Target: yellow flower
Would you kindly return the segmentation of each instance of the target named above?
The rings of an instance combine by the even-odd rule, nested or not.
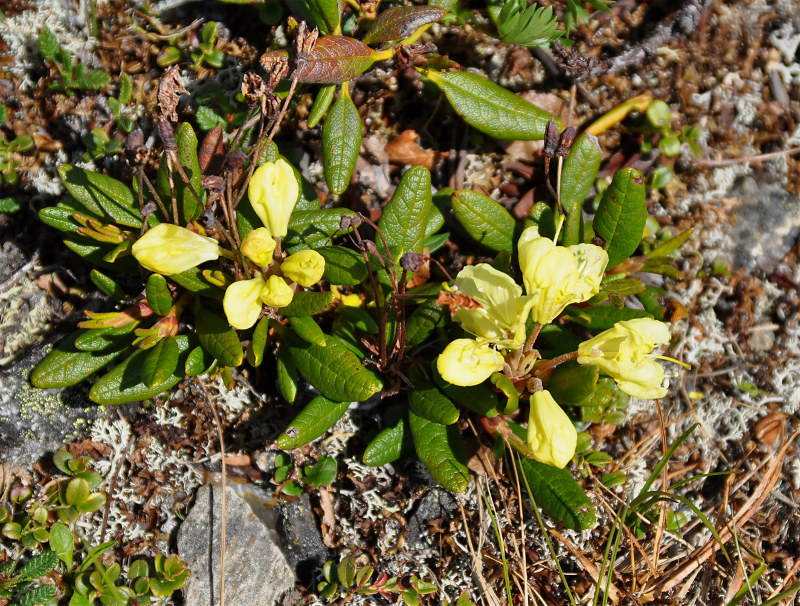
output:
[[[272,261],[274,251],[276,247],[276,243],[267,227],[261,227],[250,231],[242,242],[241,251],[251,259],[255,263],[261,267],[268,267]]]
[[[502,370],[504,358],[490,346],[471,339],[456,339],[449,344],[437,359],[437,368],[442,378],[453,385],[468,386],[480,384],[495,372]]]
[[[259,297],[265,282],[260,276],[252,279],[237,281],[227,287],[223,300],[223,307],[229,324],[236,329],[247,329],[253,326],[258,319],[263,306]]]
[[[334,293],[335,298],[342,302],[340,303],[345,306],[357,307],[361,307],[363,302],[361,298],[358,294],[345,294],[341,293],[340,289],[335,285],[331,285],[330,288],[332,293]]]
[[[651,353],[655,346],[669,343],[669,327],[663,322],[647,318],[639,318],[616,323],[613,327],[582,343],[578,348],[578,363],[598,366],[601,370],[613,378],[621,390],[634,397],[645,399],[663,397],[667,390],[662,386],[664,371],[661,365],[653,360]]]
[[[481,307],[470,309],[461,308],[452,317],[461,323],[466,331],[476,336],[479,342],[487,342],[508,349],[518,349],[525,340],[525,324],[535,297],[522,295],[522,288],[508,275],[495,269],[486,263],[473,266],[467,266],[460,271],[455,281],[459,291],[480,303]]]
[[[321,254],[313,250],[302,250],[287,257],[281,265],[281,270],[285,276],[304,287],[309,287],[320,281],[323,275],[325,267],[325,259]]]
[[[282,277],[271,274],[264,284],[260,292],[260,298],[263,303],[268,306],[277,308],[285,306],[292,302],[294,292]]]
[[[205,261],[217,259],[220,254],[219,244],[215,239],[199,235],[183,227],[166,223],[161,223],[152,228],[133,244],[132,253],[141,266],[151,271],[166,275],[181,273],[200,264]]]
[[[254,172],[248,186],[248,196],[252,206],[264,225],[269,229],[272,236],[282,238],[287,234],[289,219],[299,196],[299,186],[292,167],[283,159],[279,159],[274,163],[264,163]]]
[[[560,468],[564,467],[574,456],[577,440],[577,433],[573,423],[552,397],[548,390],[533,392],[530,404],[530,409],[527,433],[527,443],[533,452],[534,457],[537,461]]]
[[[580,244],[568,247],[558,246],[550,239],[540,236],[535,226],[525,229],[518,242],[519,263],[527,293],[535,297],[532,313],[534,321],[541,324],[548,324],[559,315],[567,305],[586,301],[598,292],[608,261],[608,254],[600,247],[590,244]]]

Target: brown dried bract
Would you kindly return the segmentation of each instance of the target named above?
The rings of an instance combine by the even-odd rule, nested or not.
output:
[[[162,78],[158,88],[158,104],[161,117],[174,121],[178,121],[178,116],[176,111],[180,95],[185,93],[188,94],[188,90],[183,85],[180,78],[179,67],[176,65],[169,69]]]
[[[460,309],[474,309],[482,307],[481,304],[474,299],[457,291],[449,291],[443,290],[439,292],[436,302],[437,306],[445,306],[450,310],[451,317]]]
[[[299,24],[295,43],[298,56],[311,54],[316,44],[319,33],[316,28],[310,31],[309,31],[305,22],[304,21]]]

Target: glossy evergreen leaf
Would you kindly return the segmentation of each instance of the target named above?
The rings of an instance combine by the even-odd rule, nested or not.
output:
[[[396,419],[387,419],[387,424],[369,443],[364,452],[362,461],[366,464],[373,466],[381,466],[396,460],[405,454],[413,452],[413,442],[406,415],[398,414]]]
[[[593,527],[597,521],[594,507],[592,503],[567,469],[559,469],[531,459],[521,458],[518,463],[518,468],[527,481],[526,485],[530,490],[529,494],[538,506],[542,508],[550,517],[566,527],[577,531],[586,530]]]
[[[105,405],[118,404],[144,400],[158,395],[176,385],[185,377],[184,370],[190,347],[189,338],[185,335],[177,335],[175,339],[179,352],[178,370],[161,382],[151,386],[146,386],[142,380],[142,367],[149,352],[141,350],[135,352],[111,371],[99,379],[91,388],[89,396],[92,401]]]
[[[203,270],[197,267],[195,267],[178,274],[174,274],[170,275],[170,279],[179,285],[194,293],[216,299],[221,301],[224,296],[224,290],[208,281],[203,275]]]
[[[310,129],[315,127],[327,112],[331,105],[335,96],[335,92],[337,87],[335,84],[327,84],[320,87],[307,119],[307,127]]]
[[[434,480],[446,489],[459,493],[466,491],[469,483],[469,473],[466,463],[466,450],[459,431],[457,425],[444,426],[427,420],[416,414],[413,410],[409,410],[409,424],[418,456],[429,471]]]
[[[99,271],[93,268],[90,273],[90,278],[97,288],[104,294],[119,301],[127,301],[129,298],[114,280]]]
[[[311,15],[316,26],[323,35],[331,34],[335,31],[339,24],[341,8],[338,0],[305,0],[306,5]]]
[[[277,438],[277,445],[284,450],[289,450],[303,445],[321,436],[333,426],[344,414],[350,405],[350,402],[339,402],[331,400],[320,394],[310,401],[295,419],[290,423],[285,432]]]
[[[551,117],[550,113],[525,100],[488,79],[472,72],[440,72],[429,70],[424,74],[439,86],[454,109],[469,124],[478,130],[496,139],[517,140],[543,140],[547,123]]]
[[[604,240],[609,259],[608,268],[613,268],[633,254],[641,242],[647,218],[644,179],[636,169],[628,168],[616,172],[609,187],[604,191],[593,222],[595,234]]]
[[[331,292],[302,291],[295,294],[290,304],[279,309],[279,313],[287,317],[299,317],[316,315],[327,311],[333,304],[335,300],[335,295]]]
[[[602,153],[597,138],[589,133],[581,133],[573,143],[562,168],[561,193],[562,206],[565,212],[569,213],[575,205],[582,205],[594,184],[602,161]]]
[[[322,129],[323,161],[325,179],[331,192],[336,195],[343,193],[349,185],[360,150],[362,135],[361,119],[355,106],[349,95],[343,92],[329,111]]]
[[[59,560],[63,562],[67,568],[67,572],[71,572],[73,563],[73,555],[75,543],[75,538],[71,530],[64,524],[60,522],[55,522],[50,529],[49,541],[50,547],[57,555]]]
[[[483,194],[468,190],[463,190],[452,193],[452,206],[454,215],[470,236],[480,243],[496,251],[507,251],[513,254],[514,246],[514,235],[516,223],[512,215],[498,203]]]
[[[527,218],[530,224],[537,227],[539,234],[552,240],[555,238],[555,216],[549,203],[543,202],[536,202],[532,208]]]
[[[312,317],[309,316],[289,317],[289,323],[297,336],[308,343],[322,347],[326,347],[326,335]]]
[[[353,79],[368,69],[375,61],[373,50],[358,40],[344,36],[325,36],[318,39],[316,44],[311,53],[299,55],[296,59],[296,67],[294,74],[300,82],[309,83],[332,84],[343,83]]]
[[[594,392],[599,374],[597,366],[577,364],[577,362],[570,362],[559,365],[553,372],[546,385],[551,394],[557,403],[562,406],[568,406],[575,405],[581,402]]]
[[[291,254],[304,249],[316,249],[330,244],[334,235],[344,235],[345,232],[340,229],[341,220],[343,216],[355,216],[354,212],[348,209],[332,208],[303,211],[296,209],[292,214],[289,224],[287,235],[283,243],[285,250]]]
[[[367,275],[367,267],[362,253],[342,246],[330,246],[316,250],[325,258],[325,270],[322,278],[331,284],[342,286],[354,286],[362,282]]]
[[[675,236],[649,253],[648,257],[666,256],[676,251],[691,237],[694,232],[694,229],[688,229]]]
[[[59,174],[69,193],[92,213],[100,217],[104,217],[127,227],[140,228],[142,223],[139,213],[138,202],[131,189],[119,181],[96,172],[90,171],[64,163],[58,169]]]
[[[645,310],[649,313],[657,320],[671,323],[683,318],[687,315],[686,307],[669,294],[666,290],[651,286],[647,286],[637,297],[642,304]]]
[[[457,421],[460,413],[451,400],[434,386],[419,380],[414,380],[415,386],[408,389],[408,399],[411,409],[418,415],[429,421],[443,425],[451,425]]]
[[[202,176],[199,163],[198,152],[198,140],[194,131],[189,123],[181,122],[175,132],[175,140],[177,147],[177,157],[191,185],[200,199],[195,196],[183,180],[176,168],[173,168],[172,177],[182,225],[199,216],[203,208],[205,191],[202,187]],[[169,210],[171,197],[167,165],[167,159],[165,154],[161,159],[157,179],[157,189],[160,197]]]
[[[175,337],[167,337],[159,340],[151,349],[147,350],[147,355],[143,361],[141,373],[142,382],[146,387],[150,388],[167,380],[177,370],[180,351],[176,342]]]
[[[519,396],[516,387],[511,379],[501,372],[495,372],[490,377],[490,382],[506,399],[505,405],[503,406],[502,413],[506,415],[510,415],[518,409],[519,401]]]
[[[429,214],[432,206],[431,181],[430,171],[422,166],[414,166],[404,173],[390,201],[383,210],[383,214],[378,224],[388,244],[398,248],[398,258],[407,252],[423,253]]]
[[[282,395],[287,402],[291,404],[295,401],[298,389],[298,373],[289,349],[284,343],[278,349],[276,360],[278,385]]]
[[[302,472],[302,478],[305,483],[312,488],[323,486],[327,486],[333,483],[336,478],[337,470],[337,463],[335,458],[323,456],[318,459],[317,465],[304,465]]]
[[[446,13],[442,8],[431,6],[399,6],[386,9],[376,17],[370,30],[363,38],[364,44],[372,44],[403,39],[412,35],[421,27],[439,21]]]
[[[191,351],[187,357],[185,364],[185,372],[187,376],[196,376],[207,373],[215,363],[215,357],[208,352],[204,350],[202,346],[196,346]]]
[[[128,346],[126,343],[119,343],[113,350],[105,352],[93,352],[81,351],[75,347],[75,341],[82,331],[78,331],[59,343],[33,370],[31,374],[31,382],[35,387],[44,388],[61,388],[75,385],[99,370],[124,353]]]
[[[172,307],[172,296],[166,280],[162,275],[154,273],[150,275],[147,282],[145,291],[148,304],[153,311],[160,316],[166,316]]]
[[[435,300],[431,299],[424,302],[409,316],[406,322],[406,346],[411,347],[420,344],[425,341],[442,319],[446,312],[445,308],[437,305]]]
[[[71,208],[65,208],[61,206],[47,207],[40,210],[38,214],[41,221],[47,225],[68,233],[75,233],[80,226],[73,218],[73,214],[78,211]]]
[[[346,347],[339,338],[326,334],[326,346],[322,347],[304,342],[295,338],[286,339],[286,343],[297,368],[306,379],[327,398],[336,402],[364,401],[382,389],[382,383],[375,373],[365,368],[355,354]]]
[[[566,311],[569,319],[584,327],[594,330],[605,330],[611,328],[616,322],[638,318],[648,318],[653,317],[645,311],[624,307],[620,308],[613,305],[598,305],[582,309],[572,305],[567,307]]]
[[[84,330],[75,338],[74,345],[76,349],[89,352],[99,352],[108,349],[118,350],[123,344],[131,344],[134,338],[131,334],[138,326],[140,322],[132,322],[125,326],[117,328],[105,328]]]
[[[359,307],[355,307],[347,305],[341,305],[336,309],[336,313],[342,317],[356,330],[370,334],[376,334],[380,331],[377,323],[370,313]]]
[[[566,246],[571,246],[576,245],[582,242],[584,222],[583,224],[583,216],[582,207],[576,204],[572,206],[572,210],[568,214],[566,218],[561,236],[561,245]]]
[[[253,332],[252,338],[246,349],[246,356],[249,364],[257,368],[262,362],[265,348],[268,341],[269,325],[269,319],[263,316],[257,323]]]
[[[220,366],[239,366],[243,360],[243,349],[237,333],[228,323],[226,319],[208,310],[203,306],[198,304],[193,307],[195,318],[194,325],[199,342],[206,351],[217,359]]]
[[[501,413],[505,407],[499,400],[489,380],[475,386],[468,387],[453,385],[444,380],[438,373],[434,362],[431,366],[431,372],[435,384],[447,397],[461,407],[466,408],[482,416],[493,417]]]

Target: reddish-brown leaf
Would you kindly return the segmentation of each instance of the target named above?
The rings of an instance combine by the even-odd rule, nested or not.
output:
[[[358,40],[343,36],[326,36],[319,39],[311,53],[298,55],[294,74],[300,82],[310,83],[333,84],[345,82],[354,78],[362,73],[371,66],[374,61],[374,51]]]
[[[446,14],[443,9],[431,6],[405,6],[390,8],[384,11],[376,18],[372,28],[364,37],[364,42],[368,44],[397,40],[410,36],[422,26],[439,21]]]

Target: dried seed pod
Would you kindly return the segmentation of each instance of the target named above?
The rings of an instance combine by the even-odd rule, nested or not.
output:
[[[557,123],[553,117],[551,117],[546,126],[544,141],[543,156],[551,158],[555,156],[558,148],[559,134]]]
[[[310,31],[309,31],[305,22],[304,21],[299,24],[295,43],[296,45],[296,51],[298,55],[306,55],[312,52],[316,44],[319,33],[316,28]]]
[[[227,155],[225,167],[226,171],[230,173],[234,173],[240,169],[243,165],[247,159],[247,155],[240,150],[235,150]]]
[[[209,131],[203,139],[198,151],[198,157],[201,171],[204,175],[208,170],[214,160],[220,157],[224,151],[223,140],[223,131],[221,126],[217,125]]]
[[[179,68],[176,64],[168,70],[161,80],[159,84],[157,96],[160,114],[160,117],[174,121],[178,121],[178,116],[176,111],[178,104],[180,95],[185,93],[188,94],[188,90],[183,85],[180,78],[180,72]]]
[[[165,117],[161,117],[157,120],[156,129],[165,151],[170,152],[177,152],[177,146],[175,140],[173,128],[169,121]]]
[[[577,130],[573,125],[565,129],[561,134],[555,154],[557,157],[566,158],[575,139]]]
[[[266,90],[273,91],[280,81],[289,73],[290,69],[288,55],[287,51],[268,51],[261,56],[260,63],[262,67],[268,76],[266,84]]]
[[[224,191],[224,181],[222,177],[217,175],[209,175],[203,177],[201,183],[203,189],[208,190],[219,192]]]
[[[254,72],[248,72],[244,74],[241,87],[241,91],[245,98],[245,99],[250,106],[255,106],[259,104],[261,99],[267,92],[267,85],[259,75]]]
[[[401,267],[405,270],[415,272],[425,264],[425,255],[421,253],[411,252],[407,252],[401,257],[400,262]]]
[[[149,155],[150,150],[144,145],[144,141],[143,132],[137,128],[128,135],[125,145],[125,157],[131,166],[140,166],[145,164]]]

